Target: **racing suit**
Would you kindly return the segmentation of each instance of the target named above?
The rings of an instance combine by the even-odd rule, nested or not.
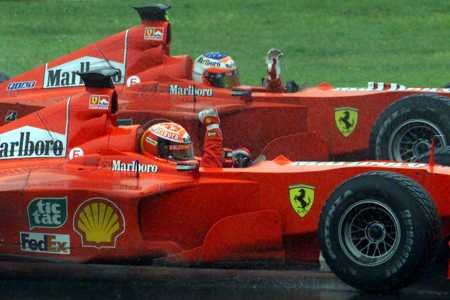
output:
[[[202,158],[200,164],[201,167],[216,168],[222,168],[224,161],[223,136],[218,122],[215,121],[206,125],[206,130],[204,138],[204,146]]]
[[[267,71],[267,75],[265,79],[265,83],[264,84],[267,90],[271,92],[283,92],[286,90],[284,89],[280,74],[281,76],[280,57],[284,55],[281,50],[275,48],[271,48],[268,52],[266,56]]]
[[[223,148],[223,136],[220,127],[220,119],[217,110],[212,108],[201,111],[199,114],[199,121],[206,126],[206,130],[204,138],[204,144],[203,155],[200,164],[201,167],[210,168],[235,167],[241,168],[249,166],[251,163],[251,159],[249,150],[245,148],[240,148],[233,150]]]

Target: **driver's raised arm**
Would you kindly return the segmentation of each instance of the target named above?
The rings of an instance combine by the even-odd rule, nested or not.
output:
[[[223,164],[224,157],[223,142],[223,137],[222,132],[220,128],[220,119],[217,110],[213,108],[210,108],[200,111],[198,115],[200,121],[206,128],[204,140],[204,146],[202,158],[200,164],[201,167],[218,168],[222,168]]]

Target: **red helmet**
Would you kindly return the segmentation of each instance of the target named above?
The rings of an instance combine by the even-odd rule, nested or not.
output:
[[[194,159],[193,153],[193,149],[190,137],[187,131],[183,127],[176,123],[172,122],[166,122],[164,123],[158,123],[153,125],[146,130],[141,137],[140,145],[141,149],[141,152],[147,155],[152,155],[160,158],[178,161],[190,160]]]

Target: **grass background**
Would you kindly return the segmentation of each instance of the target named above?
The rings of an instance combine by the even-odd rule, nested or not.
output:
[[[312,85],[324,81],[330,82],[337,86],[365,86],[368,81],[391,81],[412,86],[440,86],[450,81],[449,71],[450,61],[450,1],[426,0],[353,0],[341,1],[319,0],[173,0],[169,15],[172,23],[173,37],[172,53],[196,56],[207,50],[222,50],[233,56],[240,66],[242,83],[258,85],[264,72],[264,55],[269,48],[276,47],[283,49],[285,56],[283,62],[283,77]],[[18,74],[46,61],[139,23],[139,18],[131,6],[149,3],[143,0],[0,0],[0,70],[10,75]]]

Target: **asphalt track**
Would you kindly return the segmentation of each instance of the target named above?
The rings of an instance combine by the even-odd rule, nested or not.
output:
[[[450,283],[444,277],[428,276],[416,285],[407,288],[396,294],[381,296],[361,294],[337,279],[333,274],[312,269],[296,270],[263,270],[229,269],[185,268],[144,266],[57,264],[7,262],[0,264],[0,299],[141,299],[271,299],[320,299],[351,300],[364,299],[373,300],[377,299],[390,300],[416,299],[420,300],[431,299],[450,299]]]

